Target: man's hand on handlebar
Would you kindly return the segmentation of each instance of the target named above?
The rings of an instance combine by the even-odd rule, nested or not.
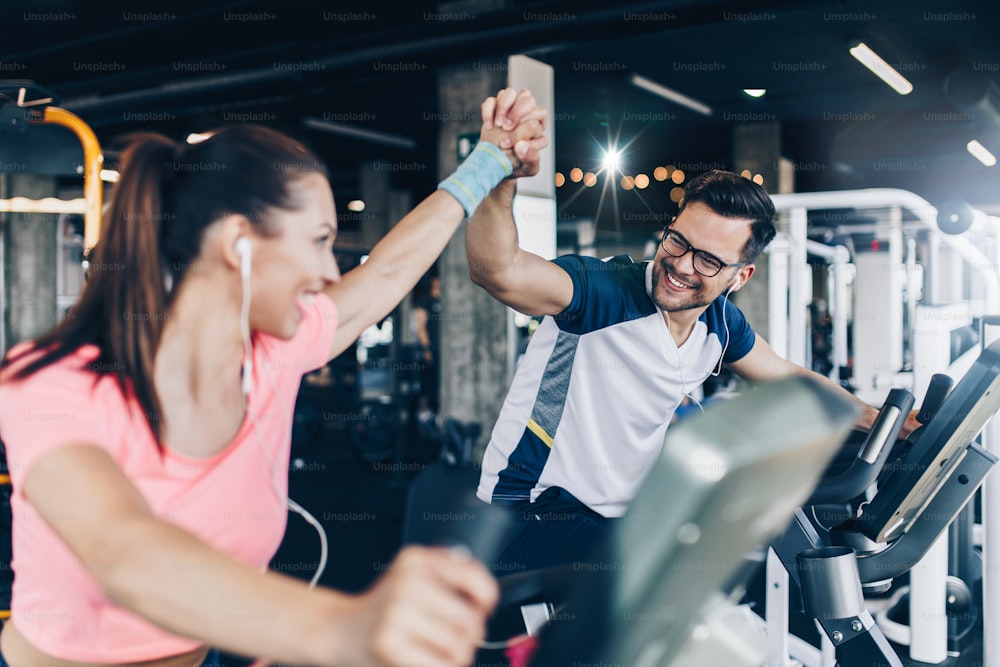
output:
[[[919,412],[919,409],[913,409],[908,415],[900,431],[899,437],[903,439],[907,438],[911,433],[923,425],[918,421],[917,416]]]

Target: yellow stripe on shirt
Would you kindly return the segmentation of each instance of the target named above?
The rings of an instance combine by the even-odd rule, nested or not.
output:
[[[528,419],[527,428],[539,438],[545,445],[551,449],[553,444],[553,438],[546,432],[542,426],[537,423],[534,419]]]

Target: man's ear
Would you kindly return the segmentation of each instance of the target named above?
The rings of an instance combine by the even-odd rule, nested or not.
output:
[[[736,291],[742,288],[754,273],[756,268],[754,264],[749,264],[740,268],[736,275],[736,277],[729,291],[731,292]]]

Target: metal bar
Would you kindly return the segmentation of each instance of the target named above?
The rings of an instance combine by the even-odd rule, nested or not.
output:
[[[984,642],[983,665],[994,665],[1000,663],[1000,577],[997,572],[1000,567],[1000,531],[992,526],[1000,519],[1000,481],[994,474],[984,482],[982,496],[983,532],[983,628]],[[1000,457],[1000,421],[995,417],[984,426],[982,437],[982,446],[991,453]],[[1000,336],[1000,319],[992,311],[990,317],[984,319],[982,343],[985,348]]]
[[[773,548],[768,548],[766,560],[766,577],[765,612],[768,643],[768,652],[767,667],[787,667],[789,654],[788,628],[789,610],[788,599],[789,589],[788,585],[789,579],[788,572]]]
[[[100,233],[103,198],[103,189],[100,173],[103,166],[103,156],[99,142],[95,134],[88,124],[73,113],[61,108],[48,106],[44,110],[41,121],[32,121],[63,126],[74,132],[82,144],[84,155],[84,192],[86,200],[84,246],[85,252],[94,247],[98,241]]]

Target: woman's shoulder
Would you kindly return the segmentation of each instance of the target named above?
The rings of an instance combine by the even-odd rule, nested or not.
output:
[[[86,386],[88,393],[105,384],[102,380],[114,378],[114,373],[120,365],[102,361],[100,348],[92,344],[86,344],[60,358],[53,360],[25,377],[18,377],[18,373],[40,359],[45,351],[36,347],[32,340],[13,346],[4,359],[3,367],[0,371],[0,391],[5,387],[15,391],[20,388],[44,386],[52,387],[82,389]]]
[[[45,366],[46,370],[50,368],[67,371],[88,372],[100,372],[87,367],[96,362],[100,356],[100,348],[93,344],[86,344],[81,346],[59,359]],[[34,340],[29,340],[13,345],[4,356],[2,368],[5,375],[15,373],[38,359],[45,353],[46,349],[39,348]]]

